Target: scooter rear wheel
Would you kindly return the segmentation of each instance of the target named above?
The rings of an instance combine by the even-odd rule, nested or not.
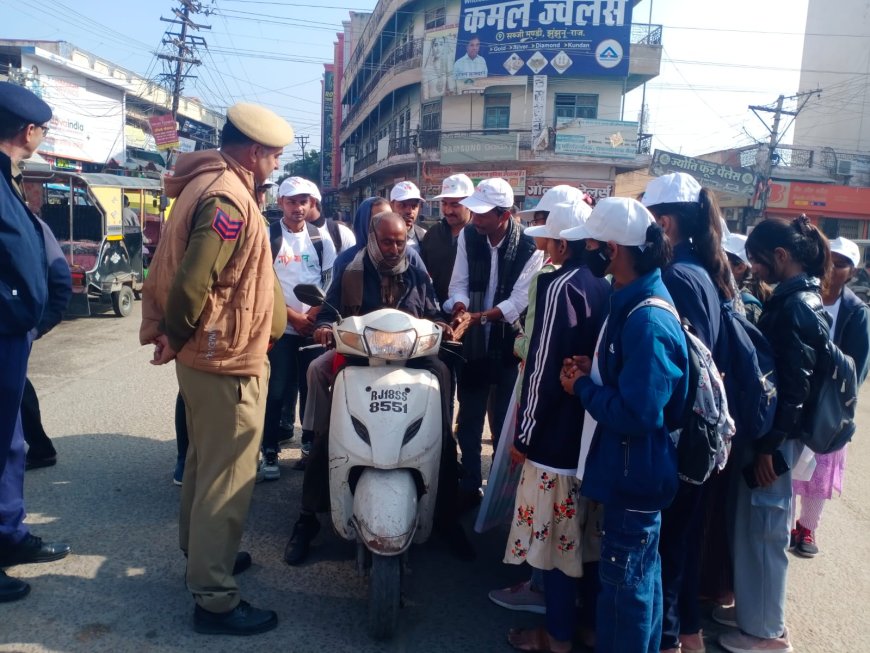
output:
[[[369,582],[370,597],[369,604],[369,631],[371,636],[376,639],[387,639],[393,636],[397,627],[401,593],[401,556],[384,556],[372,553],[372,563]]]

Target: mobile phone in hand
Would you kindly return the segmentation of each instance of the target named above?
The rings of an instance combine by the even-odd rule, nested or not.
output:
[[[776,450],[772,455],[773,468],[775,473],[778,477],[786,473],[790,468],[783,455],[781,450]],[[747,485],[750,489],[754,489],[758,487],[757,480],[755,474],[755,467],[753,462],[743,468],[742,472]]]

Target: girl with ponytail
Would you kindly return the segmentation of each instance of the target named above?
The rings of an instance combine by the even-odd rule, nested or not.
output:
[[[735,506],[731,515],[735,607],[714,609],[713,618],[723,623],[737,624],[739,630],[721,635],[720,643],[727,651],[792,650],[784,620],[792,487],[791,471],[802,447],[798,441],[804,406],[812,403],[817,386],[814,379],[818,352],[825,350],[829,337],[829,323],[820,294],[821,281],[827,276],[831,265],[831,255],[827,239],[804,215],[793,220],[769,219],[756,226],[747,239],[746,250],[755,277],[764,282],[778,285],[760,315],[758,326],[773,348],[778,380],[776,413],[771,431],[754,441],[735,438],[731,456],[732,463],[746,474],[733,474],[731,497]],[[745,477],[753,481],[751,488]]]
[[[662,280],[670,293],[679,314],[690,322],[700,339],[712,352],[716,352],[721,322],[721,303],[735,299],[735,286],[722,245],[722,221],[715,198],[690,175],[675,173],[656,178],[648,184],[642,200],[661,227],[674,252],[670,263],[662,272]],[[660,650],[664,653],[696,653],[704,650],[699,599],[702,533],[704,529],[706,488],[681,481],[674,502],[662,514],[661,538],[659,549],[662,561],[662,578],[664,613]]]

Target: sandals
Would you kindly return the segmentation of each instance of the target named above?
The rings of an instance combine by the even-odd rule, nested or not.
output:
[[[539,627],[532,629],[510,629],[508,633],[508,642],[514,649],[528,653],[570,653],[573,649],[570,642],[566,643],[568,648],[563,650],[551,648],[550,638],[545,627]]]

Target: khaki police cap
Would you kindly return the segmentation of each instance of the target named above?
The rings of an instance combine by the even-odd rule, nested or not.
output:
[[[255,142],[268,147],[286,147],[293,139],[294,133],[292,128],[284,119],[265,107],[249,103],[238,103],[227,109],[227,119],[246,136]]]

